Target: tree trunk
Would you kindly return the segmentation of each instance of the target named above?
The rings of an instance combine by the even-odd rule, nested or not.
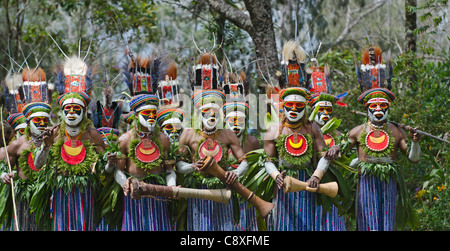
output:
[[[257,62],[258,74],[266,80],[275,84],[276,73],[280,66],[278,58],[271,9],[272,11],[270,0],[244,0],[245,7],[249,14],[247,14],[233,7],[222,0],[208,0],[210,7],[225,18],[240,28],[248,32],[255,46],[255,54]]]
[[[417,27],[417,16],[416,12],[410,12],[408,6],[417,7],[417,0],[405,0],[405,27],[406,35],[405,40],[406,38],[405,52],[407,53],[412,52],[412,57],[408,61],[408,68],[406,72],[409,76],[410,82],[409,80],[408,87],[410,88],[414,86],[414,83],[417,83],[417,75],[416,75],[413,63],[417,49],[416,44],[417,46],[417,38],[414,32]]]
[[[414,33],[414,31],[417,27],[417,16],[416,12],[411,12],[407,9],[410,7],[408,6],[417,7],[417,1],[415,0],[406,0],[405,3],[405,22],[406,38],[405,36],[406,42],[406,46],[405,51],[407,52],[411,51],[416,52],[416,43],[417,43],[416,39],[417,39]]]

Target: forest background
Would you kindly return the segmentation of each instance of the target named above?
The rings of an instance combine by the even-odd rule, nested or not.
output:
[[[41,66],[46,71],[48,83],[54,80],[53,67],[64,60],[64,56],[52,40],[50,35],[67,55],[77,54],[86,55],[89,63],[102,65],[94,85],[94,99],[101,99],[101,90],[108,83],[113,82],[117,100],[126,97],[122,94],[127,88],[120,75],[120,69],[127,60],[126,50],[147,55],[164,51],[178,64],[178,81],[188,87],[188,72],[198,54],[194,40],[199,48],[209,50],[220,45],[215,51],[220,61],[226,58],[234,71],[243,70],[251,80],[251,93],[264,93],[264,87],[267,83],[276,82],[275,76],[279,67],[283,43],[291,39],[296,39],[310,56],[316,57],[321,65],[330,64],[333,94],[349,93],[343,100],[349,107],[335,109],[335,116],[343,121],[339,130],[345,133],[355,126],[364,122],[364,118],[350,112],[364,109],[356,100],[360,93],[355,73],[355,63],[360,57],[362,49],[370,45],[377,45],[383,49],[385,62],[390,59],[394,65],[393,91],[397,98],[391,107],[390,120],[410,125],[432,134],[449,140],[450,102],[450,50],[449,21],[450,5],[447,0],[216,0],[187,1],[183,0],[145,0],[125,1],[109,0],[59,1],[3,0],[0,9],[0,65],[0,76],[3,81],[8,72],[17,71],[26,64],[30,67]],[[405,230],[450,230],[450,194],[449,181],[450,145],[423,136],[420,142],[422,157],[419,163],[411,165],[403,154],[399,160],[406,176],[409,195],[419,220],[418,224],[409,227]],[[348,230],[354,230],[354,222],[348,220]],[[57,106],[53,106],[53,114],[57,114]],[[57,122],[58,116],[54,116],[53,123]]]

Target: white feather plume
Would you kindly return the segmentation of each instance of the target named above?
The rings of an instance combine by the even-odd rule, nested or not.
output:
[[[10,91],[16,90],[23,84],[22,75],[23,74],[8,74],[5,79],[5,83],[9,90]]]
[[[66,59],[66,61],[64,63],[64,73],[66,76],[69,75],[82,75],[82,76],[86,75],[88,68],[87,64],[80,58],[76,56],[71,56],[70,58]]]
[[[304,50],[297,42],[298,41],[290,40],[285,43],[283,47],[282,57],[283,62],[288,62],[288,60],[294,60],[295,57],[297,61],[300,65],[300,63],[304,63],[306,59],[306,54]]]

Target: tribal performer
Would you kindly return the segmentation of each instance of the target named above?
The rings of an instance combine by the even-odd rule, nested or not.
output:
[[[367,109],[367,122],[352,129],[348,134],[348,138],[351,143],[350,148],[356,145],[359,160],[358,169],[359,179],[357,193],[357,229],[361,231],[377,230],[382,231],[392,231],[397,228],[398,216],[403,217],[402,221],[411,216],[410,206],[406,196],[405,185],[401,168],[396,162],[398,149],[407,154],[407,133],[388,121],[388,113],[395,98],[394,94],[389,90],[391,86],[390,79],[392,75],[392,63],[386,65],[382,63],[382,50],[378,47],[370,47],[363,52],[362,66],[356,66],[358,79],[362,93],[357,100]],[[420,156],[419,135],[412,130],[408,132],[412,140],[408,159],[413,162],[419,162]],[[403,210],[399,215],[398,210]]]
[[[47,163],[47,167],[42,172],[42,183],[37,187],[49,189],[42,189],[35,193],[36,207],[45,207],[51,197],[51,204],[49,209],[39,211],[51,214],[53,231],[95,231],[95,195],[99,186],[97,161],[100,153],[104,153],[105,149],[102,137],[93,126],[91,121],[87,118],[88,106],[91,100],[90,95],[92,88],[93,68],[89,67],[81,58],[74,56],[66,59],[63,66],[57,68],[56,87],[60,95],[56,100],[61,109],[61,123],[45,131],[43,135],[43,145],[36,155],[35,162],[36,168],[40,168]]]
[[[15,139],[17,139],[24,135],[25,130],[27,126],[26,119],[22,112],[18,113],[14,113],[8,116],[7,120],[8,124],[12,127],[14,131]]]
[[[225,94],[220,91],[218,77],[219,72],[216,55],[206,52],[201,55],[196,63],[191,80],[192,100],[194,107],[193,128],[185,128],[179,139],[179,153],[182,159],[176,163],[177,172],[186,174],[183,185],[192,188],[203,189],[224,188],[224,184],[217,178],[198,172],[199,168],[203,166],[203,160],[207,157],[213,157],[218,164],[225,172],[226,183],[230,184],[236,181],[238,177],[244,174],[248,167],[239,139],[233,131],[222,128],[223,118],[222,109],[225,99]],[[211,231],[234,230],[233,212],[231,203],[227,205],[209,200],[189,198],[187,209],[187,231]],[[232,153],[238,161],[239,166],[233,171],[224,170],[230,166],[228,160],[228,149],[231,149]]]
[[[107,127],[112,128],[118,128],[120,120],[120,116],[122,112],[122,102],[113,101],[114,91],[112,85],[108,83],[103,89],[102,93],[103,99],[103,103],[98,100],[91,108],[91,115],[93,123],[95,128]]]
[[[19,179],[14,179],[16,204],[18,209],[17,214],[20,231],[27,231],[44,230],[42,226],[36,224],[35,214],[30,212],[30,201],[38,169],[34,166],[34,160],[37,149],[41,146],[42,142],[41,136],[43,132],[48,125],[49,121],[51,108],[49,104],[48,92],[45,73],[41,68],[33,69],[25,68],[22,73],[23,80],[24,104],[22,115],[25,118],[26,122],[23,134],[7,146],[7,154],[2,147],[0,154],[0,159],[4,159],[8,156],[11,167],[17,169],[10,173],[3,172],[1,181],[9,185],[17,172]],[[12,210],[1,210],[9,213],[12,217],[13,213]],[[14,124],[18,117],[16,113],[10,116],[15,116]],[[11,195],[6,198],[2,198],[3,201],[9,200]]]
[[[316,123],[308,121],[306,113],[306,106],[310,99],[310,93],[306,88],[306,77],[304,68],[305,52],[295,41],[288,41],[283,48],[283,63],[280,85],[282,89],[280,96],[280,106],[283,110],[280,123],[270,126],[264,138],[264,149],[269,158],[266,159],[265,166],[266,171],[276,183],[278,190],[274,199],[276,204],[273,214],[273,219],[269,220],[269,229],[276,231],[316,230],[315,224],[317,203],[316,194],[308,191],[299,191],[285,194],[282,189],[285,175],[290,176],[301,181],[306,181],[311,188],[319,188],[321,180],[328,168],[330,162],[340,155],[340,150],[338,146],[333,146],[324,152],[326,145],[319,127]],[[273,160],[280,160],[274,164]]]
[[[160,109],[157,115],[157,122],[164,134],[169,138],[171,143],[178,142],[180,136],[183,130],[183,124],[184,112],[181,108],[183,102],[181,101],[179,96],[180,92],[180,88],[176,79],[177,77],[177,67],[175,63],[171,62],[167,70],[167,74],[164,80],[158,84],[158,91],[160,103]],[[171,144],[172,147],[177,144]]]
[[[125,195],[124,199],[122,231],[172,231],[172,226],[169,215],[167,199],[162,197],[144,197],[147,183],[159,185],[176,186],[176,175],[172,165],[166,162],[170,145],[170,140],[160,129],[157,123],[157,113],[160,101],[155,93],[159,82],[166,76],[168,60],[165,56],[156,56],[152,59],[148,58],[144,59],[139,57],[132,60],[127,71],[127,82],[133,95],[130,101],[131,130],[119,137],[120,150],[123,156],[117,160],[117,169],[115,173],[116,181],[122,186]]]
[[[331,147],[339,143],[339,138],[342,137],[342,133],[336,129],[339,125],[336,119],[333,119],[333,108],[335,104],[342,106],[347,106],[339,100],[344,97],[346,93],[336,96],[330,94],[331,90],[330,70],[328,64],[324,67],[319,67],[316,58],[311,59],[311,65],[307,72],[310,76],[309,80],[311,88],[311,98],[308,104],[314,112],[317,107],[317,113],[313,120],[320,127],[327,147]],[[316,225],[315,227],[317,231],[345,231],[346,229],[344,218],[343,216],[339,217],[338,209],[335,205],[331,205],[331,208],[325,212],[323,205],[318,205],[316,208]]]
[[[225,128],[234,131],[239,140],[241,146],[245,153],[255,150],[260,149],[261,145],[259,140],[254,136],[247,133],[249,122],[248,123],[249,105],[245,101],[245,97],[248,93],[249,84],[244,72],[242,72],[238,75],[231,72],[225,72],[221,77],[223,89],[228,101],[223,105],[222,109],[225,116]],[[236,230],[257,231],[258,229],[255,211],[255,207],[249,207],[247,200],[240,203],[240,221],[236,226]],[[230,149],[228,152],[228,158],[232,168],[237,168],[238,166],[237,160]]]

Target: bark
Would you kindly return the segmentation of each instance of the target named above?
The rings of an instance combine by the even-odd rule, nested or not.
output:
[[[411,12],[408,10],[409,6],[417,7],[417,1],[415,0],[406,0],[405,3],[405,18],[406,42],[406,46],[405,51],[407,52],[411,51],[416,52],[416,37],[414,33],[414,31],[417,27],[417,16],[416,12]]]
[[[270,0],[244,0],[245,7],[248,14],[228,4],[222,0],[208,0],[210,7],[219,14],[240,28],[248,32],[254,44],[257,63],[258,72],[267,82],[276,77],[276,71],[280,68],[277,52],[273,22],[272,17]],[[272,80],[273,84],[277,81]]]
[[[413,31],[417,28],[417,14],[414,12],[410,12],[408,9],[409,6],[417,7],[417,0],[405,0],[405,29],[406,33],[405,40],[406,38],[405,53],[411,52],[416,53],[417,49],[416,45],[417,43],[416,36]],[[414,71],[414,66],[413,62],[414,60],[414,56],[408,60],[408,67],[410,68],[405,71],[410,76],[410,80],[408,84],[410,88],[417,82],[417,77]]]

